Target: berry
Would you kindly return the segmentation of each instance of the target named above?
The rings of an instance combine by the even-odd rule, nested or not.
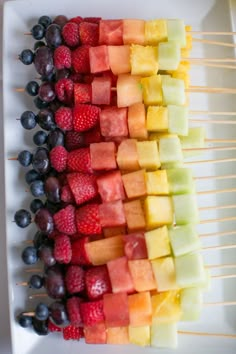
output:
[[[24,167],[28,167],[32,162],[33,154],[26,150],[24,150],[19,153],[17,158],[19,163]]]
[[[55,77],[55,81],[59,81],[61,79],[65,78],[69,78],[70,76],[70,70],[68,69],[60,69],[62,70],[57,70],[56,73]]]
[[[56,126],[54,118],[54,113],[49,109],[41,109],[38,113],[37,117],[37,121],[40,127],[45,130],[50,131],[50,130],[54,130]]]
[[[26,49],[22,51],[18,57],[21,62],[25,65],[29,65],[33,63],[34,59],[34,54],[30,49]]]
[[[73,101],[74,89],[74,85],[73,81],[68,78],[63,78],[65,79],[60,79],[55,85],[55,90],[58,100],[66,104],[70,105]]]
[[[33,137],[33,141],[35,145],[40,146],[46,144],[47,140],[47,136],[48,137],[46,132],[41,130],[35,133]]]
[[[85,287],[84,280],[84,271],[82,267],[75,265],[70,265],[67,270],[65,276],[65,280],[67,291],[71,294],[75,294],[83,291]]]
[[[61,30],[60,26],[54,23],[50,25],[49,25],[46,30],[45,37],[47,45],[52,48],[56,48],[60,46],[62,42]]]
[[[68,21],[71,22],[75,23],[79,25],[83,20],[83,18],[79,16],[72,18]]]
[[[29,246],[25,248],[22,253],[22,258],[23,262],[27,265],[31,265],[35,264],[38,260],[37,249],[35,247]]]
[[[50,319],[54,324],[58,326],[65,327],[69,325],[69,321],[68,316],[65,305],[62,302],[56,301],[50,305]]]
[[[45,28],[46,28],[52,23],[52,19],[48,16],[44,15],[40,17],[38,21],[39,25],[40,24]]]
[[[82,300],[78,297],[74,296],[74,297],[69,298],[66,303],[66,306],[70,322],[73,326],[80,326],[82,323],[81,315],[80,314],[80,310],[79,306]],[[70,268],[73,267],[72,265]]]
[[[60,198],[60,188],[61,188],[60,184],[59,179],[53,176],[49,176],[45,181],[45,194],[47,198],[48,201],[54,203],[59,203],[61,199]]]
[[[42,179],[41,178],[40,174],[36,171],[37,170],[32,169],[28,171],[27,171],[25,175],[25,180],[28,185],[29,185],[36,180]]]
[[[34,58],[34,62],[35,68],[38,73],[43,76],[48,76],[53,73],[54,69],[53,58],[53,52],[50,48],[46,46],[41,46],[43,47],[40,47],[36,50]]]
[[[108,272],[107,267],[106,265],[103,265],[99,266],[93,267],[85,271],[85,286],[87,295],[90,300],[97,300],[102,298],[104,294],[109,293],[113,292],[112,291],[110,280]]]
[[[94,175],[90,175],[77,172],[78,173],[72,173],[67,175],[67,179],[71,190],[73,194],[76,204],[79,205],[84,203],[92,199],[97,196],[98,192],[96,181],[96,177]]]
[[[44,37],[45,33],[45,29],[43,25],[39,24],[37,24],[33,26],[31,30],[31,33],[34,39],[39,40],[40,40]]]
[[[64,328],[63,329],[63,336],[64,340],[79,340],[81,337],[81,331],[79,327],[76,327],[72,325],[70,325]]]
[[[67,170],[71,172],[76,172],[93,173],[93,171],[91,167],[91,163],[90,152],[89,148],[79,148],[81,149],[74,150],[68,153],[67,162]]]
[[[68,70],[71,66],[71,51],[67,46],[63,45],[55,49],[54,54],[54,64],[56,68],[56,69],[60,70],[61,69],[68,68]]]
[[[58,25],[59,26],[61,27],[59,28],[63,28],[66,23],[68,22],[68,18],[66,16],[62,15],[57,15],[59,16],[56,16],[53,22],[54,23]]]
[[[71,108],[67,107],[60,107],[55,113],[55,121],[58,127],[64,130],[72,130],[73,128],[73,119],[72,112]]]
[[[82,21],[79,25],[79,30],[80,40],[82,45],[87,45],[96,46],[98,45],[99,35],[99,25],[95,23],[83,22]]]
[[[86,22],[99,24],[99,23],[101,19],[101,17],[85,17],[84,20]]]
[[[49,332],[61,332],[62,330],[60,327],[56,326],[53,322],[49,320],[48,322],[48,326]]]
[[[49,103],[41,100],[41,99],[38,95],[33,101],[35,105],[36,108],[41,109],[47,108],[49,105]]]
[[[91,101],[92,93],[92,89],[90,84],[78,83],[74,85],[74,99],[75,105],[82,103],[90,103]]]
[[[88,130],[96,125],[99,119],[100,109],[99,107],[92,105],[94,106],[87,104],[79,104],[73,108],[73,115],[74,117],[73,122],[74,130],[80,132],[82,132]]]
[[[71,73],[69,76],[70,79],[75,83],[82,83],[83,81],[83,75],[78,73]]]
[[[36,180],[30,184],[30,188],[31,194],[35,197],[40,197],[44,196],[45,192],[44,186],[44,182],[40,180]]]
[[[39,229],[41,231],[48,234],[53,231],[54,227],[54,224],[52,215],[49,210],[44,207],[45,208],[41,208],[36,212],[34,222],[35,220],[35,223]]]
[[[58,263],[68,264],[70,262],[72,254],[71,247],[70,238],[66,235],[60,235],[55,239],[54,250],[54,254],[55,258]]]
[[[97,323],[104,321],[103,304],[103,300],[97,300],[99,301],[87,302],[82,302],[80,305],[81,316],[84,324],[86,326],[92,326],[96,324]]]
[[[28,211],[24,209],[17,210],[14,216],[14,220],[19,227],[24,228],[28,226],[31,222],[31,215]]]
[[[85,74],[90,72],[90,68],[89,51],[89,46],[81,46],[72,51],[71,55],[72,61],[72,66],[75,72],[78,73]]]
[[[74,197],[72,192],[69,186],[70,185],[66,185],[62,187],[61,192],[61,200],[66,203],[74,203]]]
[[[68,154],[66,150],[63,146],[55,146],[50,152],[50,161],[52,166],[57,172],[61,172],[65,170],[67,165],[67,160]]]
[[[38,97],[44,102],[51,102],[55,99],[56,95],[54,89],[54,85],[52,83],[48,82],[43,82],[45,83],[42,83],[39,89],[38,93]]]
[[[55,128],[57,129],[50,131],[47,138],[47,142],[49,149],[51,149],[57,146],[64,146],[64,134],[59,128]]]
[[[102,231],[100,221],[99,219],[98,204],[90,204],[83,206],[77,210],[76,211],[76,220],[77,228],[78,232],[84,235],[92,235],[101,234]]]
[[[88,237],[82,237],[72,243],[72,255],[71,264],[80,265],[90,265],[91,263],[88,257],[85,246],[89,239]]]
[[[33,326],[35,333],[41,336],[43,336],[48,335],[49,331],[48,328],[47,321],[41,321],[37,320],[34,316],[33,321]]]
[[[32,275],[29,281],[29,287],[35,289],[41,289],[43,287],[44,281],[43,277],[40,276],[36,274],[35,274],[33,275]]]
[[[71,131],[67,131],[65,134],[65,146],[67,150],[67,151],[71,151],[82,147],[84,146],[84,134],[78,133],[80,132]]]
[[[88,146],[92,143],[98,143],[102,141],[102,138],[99,126],[95,126],[93,129],[89,130],[84,133],[84,141],[85,145],[89,145]]]
[[[79,44],[79,25],[73,22],[69,22],[63,27],[62,31],[62,35],[65,42],[68,46],[73,47],[78,46]]]
[[[42,304],[44,303],[39,303],[36,307],[35,311],[35,315],[36,319],[40,320],[38,321],[43,321],[47,320],[47,319],[49,315],[49,310],[47,306],[48,305]]]
[[[26,86],[25,89],[26,92],[31,96],[36,96],[38,93],[39,88],[39,84],[35,81],[29,81]]]
[[[20,326],[24,328],[28,328],[32,326],[32,317],[24,314],[24,312],[20,313],[22,314],[19,314],[18,318],[18,322]]]
[[[53,218],[55,225],[56,229],[60,232],[68,235],[72,235],[76,233],[77,231],[75,221],[75,210],[74,206],[70,205],[67,206],[56,213],[54,214]]]
[[[49,172],[50,169],[49,154],[47,149],[43,147],[38,147],[33,157],[32,165],[35,170],[39,173],[41,174],[45,174]]]
[[[34,129],[37,124],[35,117],[35,114],[31,111],[26,111],[24,112],[23,112],[20,118],[20,121],[23,128],[29,130]]]
[[[44,206],[43,202],[39,199],[33,199],[30,204],[30,209],[32,213],[36,213],[37,211],[38,210]]]
[[[45,44],[43,41],[38,41],[34,43],[34,48],[33,46],[34,51],[35,51],[39,48],[46,45]]]

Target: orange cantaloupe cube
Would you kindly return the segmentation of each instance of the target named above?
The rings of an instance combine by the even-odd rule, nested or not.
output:
[[[156,292],[157,287],[156,280],[155,280],[151,264],[149,260],[145,259],[141,259],[139,260],[132,260],[128,261],[128,264],[129,268],[133,281],[135,290],[138,292],[153,290],[155,290]]]
[[[134,139],[124,139],[120,144],[118,148],[117,157],[117,163],[119,167],[120,170],[129,171],[134,171],[139,170],[140,167],[138,162],[138,158],[136,140]]]
[[[122,178],[125,190],[126,193],[128,198],[136,198],[144,196],[147,194],[146,185],[145,174],[145,170],[139,170],[137,171],[122,175]]]
[[[138,44],[143,45],[145,41],[145,21],[140,19],[126,19],[124,20],[123,21],[123,40],[124,44]]]
[[[129,314],[130,322],[130,326],[140,326],[151,325],[152,317],[152,306],[150,293],[147,291],[148,292],[144,292],[133,294],[128,296]]]
[[[141,202],[140,200],[135,200],[124,203],[124,207],[125,215],[129,232],[144,231],[146,226],[144,213]]]
[[[128,327],[113,327],[111,328],[107,328],[107,344],[129,344],[129,338],[128,331]]]
[[[138,103],[131,105],[128,109],[128,124],[129,134],[131,138],[143,139],[143,140],[147,139],[148,135],[147,129],[146,126],[146,112],[145,107],[143,103]]]
[[[130,73],[131,69],[130,60],[130,46],[128,45],[125,45],[121,46],[108,46],[109,65],[110,65],[111,70],[115,76],[116,75]]]

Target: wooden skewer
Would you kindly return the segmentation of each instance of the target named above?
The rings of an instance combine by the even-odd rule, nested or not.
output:
[[[192,34],[207,35],[224,35],[229,36],[236,35],[236,32],[220,31],[222,32],[212,31],[186,31],[187,33]]]
[[[199,235],[200,238],[211,237],[215,237],[228,236],[235,235],[236,237],[236,231],[223,231],[225,232],[209,233]]]
[[[181,150],[183,151],[229,151],[236,150],[236,146],[232,146],[234,147],[213,147],[197,148],[185,148]]]
[[[203,191],[197,192],[198,195],[213,194],[225,193],[229,193],[236,192],[236,188],[230,188],[232,189],[227,189],[215,190]]]
[[[221,179],[231,179],[236,178],[236,175],[223,175],[221,176],[208,176],[194,177],[194,180],[206,180],[210,179],[214,180]]]
[[[231,111],[233,112],[228,111],[224,112],[223,110],[222,112],[216,111],[206,111],[196,110],[194,111],[190,110],[189,113],[191,115],[221,115],[221,116],[223,115],[236,116],[236,112]]]
[[[229,279],[236,278],[236,274],[231,274],[227,275],[215,275],[211,276],[211,278],[216,279]]]
[[[221,302],[209,303],[204,303],[203,305],[208,307],[209,306],[232,306],[236,305],[236,301],[229,301],[225,302]]]
[[[228,245],[223,245],[211,246],[200,248],[203,250],[211,250],[215,249],[213,250],[220,249],[218,250],[228,249],[232,249],[236,248],[236,244],[232,244]],[[236,273],[235,276],[236,278]]]
[[[230,162],[235,162],[236,160],[236,158],[224,158],[226,159],[222,159],[208,160],[204,160],[194,161],[186,162],[184,163],[190,165],[204,163],[210,164],[208,163],[215,163]]]
[[[236,121],[234,120],[212,120],[196,119],[189,119],[189,121],[193,123],[210,124],[226,124],[235,125],[236,123]]]
[[[200,211],[212,210],[216,210],[229,209],[236,208],[236,204],[233,204],[231,205],[216,206],[208,207],[210,206],[206,207],[200,207],[199,210]]]
[[[236,89],[232,88],[209,87],[201,86],[189,86],[189,88],[184,90],[186,91],[184,92],[195,93],[211,93],[232,94],[236,94]]]
[[[37,294],[33,294],[29,296],[30,301],[31,300],[38,297],[48,297],[48,294],[44,293],[39,293]]]
[[[236,65],[219,64],[215,64],[210,62],[192,61],[194,62],[191,62],[191,65],[199,66],[203,66],[217,68],[231,69],[235,70],[236,69]]]
[[[207,268],[212,269],[228,269],[235,268],[236,266],[236,264],[221,264],[217,265],[206,265]]]
[[[205,142],[212,143],[236,143],[236,140],[234,139],[205,139]]]
[[[26,268],[24,271],[28,273],[34,272],[37,273],[42,273],[43,271],[43,269],[37,268]]]
[[[178,330],[179,335],[180,334],[198,336],[206,336],[217,337],[232,338],[236,338],[236,334],[230,334],[216,333],[212,333],[198,332],[190,331]]]
[[[181,60],[181,61],[198,62],[198,61],[201,62],[208,62],[217,63],[221,62],[219,63],[232,62],[236,62],[236,58],[186,58],[182,57]]]
[[[231,47],[235,48],[236,46],[236,44],[232,43],[229,43],[217,41],[209,40],[197,38],[192,38],[193,43],[194,42],[197,42],[205,44],[216,45],[222,46]]]
[[[200,221],[199,224],[214,223],[219,222],[232,221],[236,221],[236,217],[227,217],[223,218],[213,219],[204,220]]]

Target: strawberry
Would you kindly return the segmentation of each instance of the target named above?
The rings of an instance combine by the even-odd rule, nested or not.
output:
[[[60,263],[67,264],[70,262],[72,255],[71,245],[70,238],[66,235],[61,235],[57,237],[56,237],[54,245],[54,256],[57,262]]]
[[[67,309],[68,315],[70,322],[73,326],[78,326],[82,325],[82,321],[80,313],[80,309],[79,306],[82,300],[78,297],[74,296],[74,297],[69,298],[66,303],[66,307]]]
[[[83,291],[85,287],[84,280],[84,272],[83,268],[77,265],[70,265],[66,271],[65,280],[67,291],[71,294],[79,293],[79,292]]]
[[[69,205],[64,208],[60,210],[53,215],[53,219],[55,224],[56,229],[60,232],[68,235],[72,235],[76,233],[77,232],[76,228],[75,217],[75,210],[74,206],[70,205]]]
[[[61,106],[55,113],[55,120],[57,125],[60,129],[67,130],[72,130],[73,128],[73,119],[72,112],[71,108]]]
[[[103,295],[107,293],[111,293],[112,291],[110,280],[108,272],[107,267],[106,265],[103,265],[99,266],[93,267],[85,271],[85,287],[87,294],[88,298],[91,300],[95,300],[102,299]]]
[[[95,23],[99,24],[99,23],[101,19],[101,17],[86,17],[82,20],[86,22]]]
[[[79,25],[83,20],[83,18],[79,16],[75,17],[74,17],[69,20],[69,22],[71,22],[75,23]]]
[[[73,47],[80,45],[79,44],[79,26],[77,23],[73,22],[69,22],[63,27],[62,31],[62,35],[65,42],[68,46]]]
[[[91,166],[90,150],[86,147],[87,148],[82,148],[74,150],[68,153],[67,162],[67,171],[72,172],[76,172],[93,173]]]
[[[72,51],[72,67],[76,73],[78,73],[85,74],[90,72],[90,68],[89,51],[89,46],[81,46]]]
[[[62,330],[60,327],[56,326],[53,322],[49,320],[48,322],[48,326],[49,332],[61,332]]]
[[[95,23],[87,22],[81,22],[79,25],[79,30],[80,40],[83,45],[87,45],[96,46],[98,45],[99,35],[99,25]]]
[[[71,73],[69,76],[70,79],[75,83],[82,83],[83,81],[83,75],[78,73]]]
[[[96,125],[99,119],[99,115],[101,110],[99,107],[92,105],[94,106],[87,104],[78,104],[73,110],[73,126],[75,131],[82,132],[88,130]]]
[[[61,200],[66,203],[74,203],[75,201],[73,194],[69,186],[70,185],[66,185],[61,188]]]
[[[72,151],[76,149],[78,149],[84,146],[84,135],[81,133],[73,131],[67,131],[65,134],[65,146],[68,151]]]
[[[99,301],[88,302],[84,302],[80,303],[80,310],[82,319],[85,326],[92,326],[100,322],[104,321],[103,302],[103,300],[97,300]]]
[[[69,235],[71,242],[72,242],[79,239],[80,238],[84,236],[79,235],[81,234],[76,233],[72,235]]]
[[[68,182],[71,190],[73,194],[77,205],[82,204],[94,198],[98,193],[97,185],[96,182],[96,178],[94,175],[90,175],[77,172],[78,173],[72,173],[67,175]]]
[[[92,93],[92,89],[90,84],[79,83],[75,83],[77,84],[74,84],[74,101],[75,105],[82,103],[90,103],[91,101]]]
[[[68,78],[62,78],[57,81],[55,85],[55,92],[57,96],[58,100],[64,103],[69,105],[73,102],[74,88],[74,84],[72,80]]]
[[[101,127],[97,126],[92,129],[85,132],[84,135],[84,141],[85,145],[90,145],[92,143],[98,143],[102,141],[102,137],[101,135],[100,128]]]
[[[56,68],[56,69],[60,70],[61,69],[68,68],[68,70],[71,66],[71,51],[67,46],[63,45],[57,47],[54,52],[54,64]]]
[[[91,263],[89,259],[85,248],[85,244],[90,241],[88,237],[82,237],[72,243],[72,255],[71,264],[82,265],[90,265]]]
[[[91,84],[94,79],[95,75],[96,74],[89,73],[91,74],[87,74],[83,76],[83,82],[87,84]]]
[[[61,172],[65,170],[67,165],[67,159],[68,153],[64,147],[59,145],[60,146],[55,146],[50,152],[50,161],[51,165],[57,172]]]
[[[99,218],[98,205],[99,204],[88,204],[76,210],[76,222],[79,234],[80,233],[86,235],[90,235],[101,234],[102,230]]]
[[[81,331],[80,327],[72,326],[74,325],[70,325],[68,326],[63,328],[63,336],[64,340],[79,340],[81,337]]]

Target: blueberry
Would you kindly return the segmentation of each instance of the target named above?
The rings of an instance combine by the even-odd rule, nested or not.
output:
[[[39,180],[35,180],[37,181],[32,182],[30,186],[30,190],[33,196],[36,197],[40,197],[44,196],[45,192],[44,189],[44,185],[43,181]]]
[[[29,81],[26,86],[25,89],[26,92],[31,96],[36,96],[38,94],[39,88],[39,84],[35,81]]]
[[[47,142],[47,146],[48,144],[49,149],[51,149],[59,145],[64,146],[64,135],[63,131],[58,128],[57,128],[54,130],[49,132]]]
[[[17,317],[19,325],[24,328],[27,328],[32,326],[32,317],[24,314],[24,313],[23,311],[20,315],[19,313],[18,319]]]
[[[56,48],[62,44],[61,27],[56,24],[50,24],[46,30],[45,37],[48,46],[52,48]]]
[[[39,249],[42,245],[47,244],[51,244],[53,241],[50,239],[49,239],[47,234],[41,231],[37,231],[34,236],[33,243],[35,248]]]
[[[50,170],[50,166],[49,153],[47,149],[43,147],[38,147],[33,157],[32,165],[35,170],[41,174],[43,174],[43,175],[49,172]]]
[[[27,265],[32,265],[36,263],[38,259],[37,250],[35,247],[29,246],[25,248],[22,253],[22,258],[23,262]]]
[[[39,24],[37,24],[33,26],[31,30],[31,33],[34,39],[39,40],[40,40],[44,37],[45,33],[45,29],[43,25]]]
[[[30,49],[26,49],[22,51],[19,55],[19,57],[18,55],[20,61],[25,65],[29,65],[33,63],[34,58],[34,54]]]
[[[30,209],[32,213],[36,213],[38,209],[42,208],[44,205],[44,203],[39,199],[33,199],[31,203],[30,204]]]
[[[28,226],[31,222],[31,215],[28,210],[23,209],[19,209],[18,212],[17,210],[14,216],[14,219],[18,227],[24,228]]]
[[[48,136],[46,132],[41,130],[37,132],[36,132],[33,137],[33,141],[35,145],[40,146],[46,144]]]
[[[35,315],[36,319],[40,320],[41,321],[46,321],[49,316],[49,311],[48,307],[44,304],[43,303],[39,303],[36,307],[35,311]]]
[[[34,316],[33,321],[33,326],[35,333],[41,336],[44,336],[49,334],[48,323],[48,321],[41,321],[37,320]]]
[[[28,167],[32,162],[33,154],[26,150],[24,150],[19,153],[17,158],[20,164],[25,167]]]
[[[35,52],[38,48],[45,46],[45,43],[42,41],[36,41],[34,45],[34,48],[33,48]]]
[[[44,82],[55,82],[56,80],[56,76],[55,72],[52,72],[48,75],[42,75],[40,78],[41,81]]]
[[[41,178],[40,174],[36,171],[37,170],[32,169],[28,171],[27,171],[25,175],[25,180],[28,185],[29,185],[33,182],[37,180],[40,180]]]
[[[45,16],[41,16],[38,21],[38,23],[42,25],[45,29],[52,23],[52,19],[48,16],[44,15]]]
[[[48,109],[41,109],[38,114],[37,117],[37,121],[40,127],[45,130],[49,131],[50,130],[54,130],[56,127],[55,121],[54,119],[54,115],[52,111]]]
[[[50,103],[42,101],[38,96],[37,96],[33,101],[36,107],[36,108],[40,109],[47,108],[49,104]]]
[[[37,125],[36,118],[35,114],[31,111],[26,111],[24,112],[23,112],[20,118],[20,121],[23,128],[29,130],[33,129]]]
[[[40,276],[36,274],[35,274],[33,275],[32,275],[29,281],[29,287],[35,289],[39,289],[43,287],[44,281],[43,277]]]

